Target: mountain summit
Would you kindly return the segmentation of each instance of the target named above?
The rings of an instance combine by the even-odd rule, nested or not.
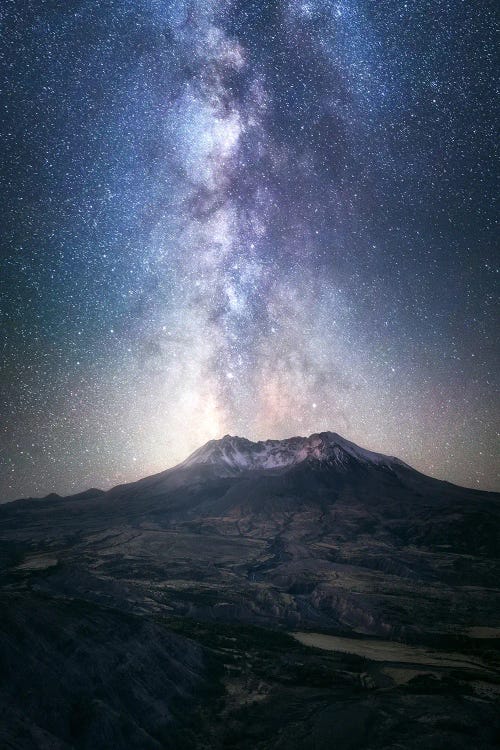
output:
[[[211,440],[191,454],[180,466],[186,467],[202,464],[214,465],[219,468],[235,472],[258,470],[282,469],[306,462],[346,469],[353,461],[365,464],[383,466],[389,468],[405,466],[403,462],[396,458],[376,453],[362,448],[333,432],[312,433],[309,437],[296,437],[280,440],[270,440],[254,442],[242,437],[227,435],[218,440]]]

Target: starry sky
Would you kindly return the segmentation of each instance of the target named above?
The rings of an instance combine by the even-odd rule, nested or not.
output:
[[[426,473],[471,487],[497,489],[498,366],[495,247],[495,84],[496,58],[494,3],[481,0],[259,0],[4,0],[0,14],[3,41],[0,50],[1,129],[0,489],[1,500],[58,492],[62,494],[129,481],[170,467],[207,440],[230,432],[253,439],[278,438],[330,429],[368,448],[396,455]]]

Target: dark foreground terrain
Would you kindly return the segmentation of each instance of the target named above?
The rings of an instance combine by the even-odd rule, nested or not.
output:
[[[331,432],[306,438],[255,444],[235,437],[209,443],[180,466],[156,476],[103,493],[95,490],[68,498],[17,501],[0,507],[0,748],[103,748],[339,748],[426,748],[496,748],[500,742],[500,573],[499,552],[500,504],[498,496],[460,488],[425,477],[398,460],[363,451]]]

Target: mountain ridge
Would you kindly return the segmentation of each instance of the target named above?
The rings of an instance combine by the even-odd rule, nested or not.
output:
[[[278,469],[300,464],[305,461],[317,461],[324,464],[330,464],[341,468],[345,465],[347,456],[360,461],[389,467],[396,466],[411,468],[397,457],[383,454],[363,448],[332,431],[317,432],[306,437],[298,436],[282,439],[269,439],[262,441],[252,441],[246,438],[227,434],[223,438],[211,440],[196,450],[174,468],[191,466],[195,464],[219,464],[233,470]]]

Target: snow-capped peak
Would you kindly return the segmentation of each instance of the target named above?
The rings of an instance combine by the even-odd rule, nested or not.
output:
[[[314,433],[308,437],[296,437],[280,440],[270,440],[255,442],[236,436],[226,435],[222,439],[210,441],[190,455],[180,466],[186,467],[202,464],[214,465],[232,473],[242,471],[285,468],[307,461],[312,461],[344,468],[353,458],[359,462],[385,466],[402,465],[400,460],[364,449],[332,432]]]

